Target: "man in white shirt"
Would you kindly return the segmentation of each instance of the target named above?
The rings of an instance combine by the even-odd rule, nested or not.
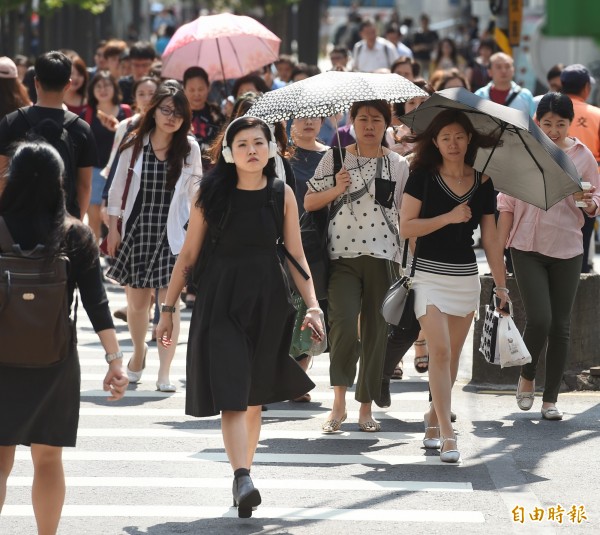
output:
[[[375,24],[372,19],[367,19],[360,23],[360,32],[361,40],[353,47],[353,63],[355,71],[366,72],[372,72],[381,69],[389,69],[391,65],[399,56],[398,52],[395,46],[385,39],[377,36],[377,32]]]
[[[385,34],[385,38],[389,41],[396,46],[399,56],[406,56],[413,59],[413,52],[407,45],[402,42],[402,32],[400,27],[395,23],[390,23],[386,30]]]

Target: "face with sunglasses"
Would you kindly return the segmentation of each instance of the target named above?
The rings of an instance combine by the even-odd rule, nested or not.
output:
[[[157,129],[164,131],[165,133],[172,134],[179,130],[184,120],[184,116],[176,107],[171,97],[167,97],[161,101],[154,111],[154,117]]]

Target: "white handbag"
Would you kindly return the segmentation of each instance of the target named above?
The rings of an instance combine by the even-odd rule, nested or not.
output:
[[[479,350],[482,354],[487,362],[491,364],[500,365],[500,361],[498,337],[498,325],[501,315],[495,309],[495,305],[485,305],[485,314],[480,341],[480,345]]]
[[[500,362],[501,367],[520,366],[532,362],[531,355],[526,346],[511,316],[503,316],[499,318],[497,335],[498,339]]]

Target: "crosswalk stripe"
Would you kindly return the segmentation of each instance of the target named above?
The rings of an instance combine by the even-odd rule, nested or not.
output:
[[[422,455],[414,456],[367,454],[346,455],[342,454],[293,454],[257,453],[254,458],[254,463],[285,464],[330,465],[413,465],[422,464],[451,467],[456,465],[441,462],[438,456]],[[174,451],[100,451],[64,450],[63,455],[63,461],[108,461],[115,462],[119,461],[132,462],[198,462],[229,463],[226,453],[214,453]],[[18,450],[14,458],[19,461],[31,461],[30,452],[25,450]]]
[[[438,510],[427,509],[421,510],[381,509],[377,508],[367,509],[303,508],[280,508],[260,507],[251,515],[255,519],[318,520],[328,520],[362,522],[405,522],[436,523],[484,523],[485,519],[482,513],[474,511]],[[217,507],[154,505],[130,505],[117,504],[108,506],[96,505],[65,505],[62,511],[62,517],[89,517],[162,518],[190,518],[199,519],[232,518],[237,517],[237,510],[233,508]],[[3,516],[33,516],[32,506],[6,505],[3,510]]]
[[[302,490],[376,491],[431,492],[442,492],[473,493],[472,484],[466,482],[405,481],[397,481],[381,480],[369,481],[357,479],[322,480],[298,479],[269,479],[255,478],[254,481],[260,489]],[[231,477],[222,478],[127,477],[66,477],[66,487],[104,487],[127,488],[188,488],[231,489]],[[16,487],[29,487],[32,483],[32,477],[9,477],[7,486]]]
[[[157,416],[161,417],[176,416],[197,420],[197,418],[192,416],[188,416],[184,414],[184,408],[152,408],[120,406],[114,403],[112,407],[81,407],[79,413],[82,416],[131,416],[152,417]],[[328,410],[319,411],[301,410],[276,410],[270,409],[263,413],[263,419],[325,419],[329,414]],[[373,411],[373,416],[376,420],[387,419],[394,419],[402,421],[422,420],[423,416],[423,412],[379,411]],[[358,410],[351,410],[347,412],[349,420],[358,420]],[[220,419],[219,415],[215,416],[202,418],[202,420],[215,420]],[[349,400],[348,403],[354,402]]]
[[[221,439],[222,433],[220,429],[190,429],[186,430],[174,429],[139,428],[84,428],[80,427],[78,431],[78,437],[93,437],[97,438],[106,437],[141,438],[165,438]],[[423,433],[384,432],[368,433],[357,431],[349,431],[332,434],[323,433],[319,431],[295,430],[284,429],[280,430],[270,429],[263,429],[260,436],[261,441],[269,439],[289,439],[296,440],[301,439],[310,440],[325,439],[348,440],[374,440],[413,441],[422,439]]]
[[[126,398],[185,398],[185,392],[182,392],[183,388],[179,387],[180,391],[173,393],[167,393],[150,390],[128,390],[126,394]],[[391,394],[391,401],[428,401],[428,392],[403,392],[401,393],[395,393]],[[334,391],[319,391],[311,392],[312,401],[334,400]],[[81,397],[100,397],[105,398],[108,394],[102,390],[81,390]]]

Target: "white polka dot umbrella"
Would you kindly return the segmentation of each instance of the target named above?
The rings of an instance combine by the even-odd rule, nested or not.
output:
[[[396,74],[387,74],[352,72],[329,71],[266,93],[250,108],[247,114],[261,118],[269,123],[295,118],[318,117],[328,117],[346,111],[357,101],[384,100],[391,103],[404,102],[415,97],[428,97],[427,93],[405,78]]]

